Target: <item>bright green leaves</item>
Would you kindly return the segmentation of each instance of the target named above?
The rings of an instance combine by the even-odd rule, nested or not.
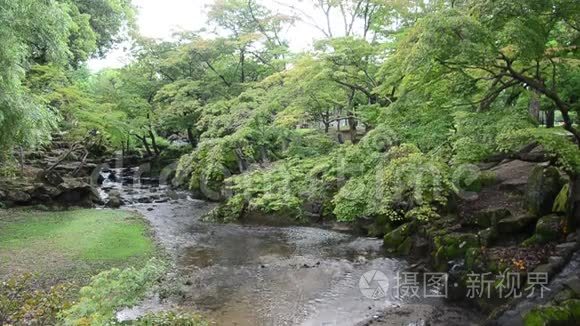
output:
[[[363,216],[371,217],[386,216],[390,221],[395,222],[416,218],[425,220],[436,216],[435,211],[429,208],[444,205],[452,188],[448,168],[444,163],[423,154],[413,145],[404,145],[391,149],[380,163],[361,176],[350,179],[339,191],[332,201],[335,205],[334,213],[339,220],[350,221]]]

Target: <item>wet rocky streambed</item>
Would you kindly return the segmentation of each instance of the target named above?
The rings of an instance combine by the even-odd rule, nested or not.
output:
[[[473,311],[449,304],[442,298],[423,298],[423,288],[418,289],[419,298],[400,298],[396,293],[397,275],[408,267],[404,260],[385,257],[381,239],[361,237],[314,227],[279,227],[209,223],[201,219],[215,204],[193,199],[182,193],[176,192],[152,179],[142,178],[136,181],[131,176],[135,171],[131,169],[117,169],[103,173],[104,181],[100,189],[105,201],[110,194],[121,197],[125,209],[138,210],[148,219],[158,240],[174,259],[181,297],[161,300],[156,296],[147,299],[138,306],[120,311],[117,317],[121,319],[133,319],[145,313],[169,309],[178,309],[198,311],[219,325],[479,325],[485,318]],[[375,300],[366,297],[359,288],[361,277],[369,271],[379,271],[387,276],[387,295]],[[374,279],[369,286],[378,288]]]

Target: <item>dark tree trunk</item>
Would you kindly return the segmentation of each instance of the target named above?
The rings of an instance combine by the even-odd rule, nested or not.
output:
[[[546,127],[549,128],[554,128],[555,124],[555,111],[553,110],[547,110],[546,112],[545,110],[546,120]]]
[[[570,230],[578,229],[580,226],[580,176],[575,175],[571,177],[571,180],[568,201],[568,223]]]
[[[356,143],[357,129],[357,121],[352,114],[353,113],[349,113],[348,122],[350,133],[351,141],[353,144]]]
[[[248,166],[241,149],[237,148],[235,151],[235,153],[238,165],[240,172],[243,172],[247,170]]]
[[[142,137],[136,136],[137,137],[141,140],[147,153],[147,156],[151,157],[153,156],[153,152],[152,152],[148,142],[147,143],[147,138],[146,136]]]
[[[152,129],[150,127],[149,131],[149,135],[151,139],[153,149],[155,153],[155,156],[159,156],[160,155],[160,151],[158,147],[156,142],[156,138],[154,133]]]
[[[245,49],[241,49],[240,54],[240,65],[241,69],[240,80],[241,83],[244,83],[246,78],[245,73]]]
[[[531,97],[528,109],[529,114],[534,121],[535,123],[539,124],[540,118],[540,111],[541,107],[540,96],[538,92],[536,91],[532,91],[531,93]]]
[[[191,128],[187,128],[187,136],[190,143],[193,148],[196,148],[197,146],[197,139],[193,132],[193,129]]]

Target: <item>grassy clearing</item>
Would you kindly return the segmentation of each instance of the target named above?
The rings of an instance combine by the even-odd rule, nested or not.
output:
[[[113,267],[141,266],[156,253],[156,248],[150,234],[148,225],[136,213],[107,210],[80,210],[57,212],[42,212],[21,210],[0,211],[0,277],[13,276],[27,272],[39,274],[40,279],[59,281],[82,279]]]

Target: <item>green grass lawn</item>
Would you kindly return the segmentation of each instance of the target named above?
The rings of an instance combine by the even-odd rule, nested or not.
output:
[[[135,213],[120,211],[88,209],[58,212],[44,212],[21,210],[0,210],[0,277],[13,276],[28,272],[38,274],[41,279],[58,281],[82,279],[112,267],[139,266],[156,254],[156,247],[150,235],[149,227],[140,216]]]

